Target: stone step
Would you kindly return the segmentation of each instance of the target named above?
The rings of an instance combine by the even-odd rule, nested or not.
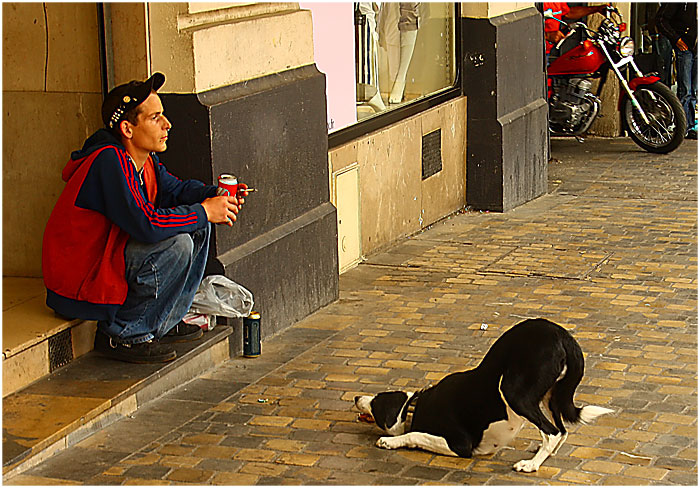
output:
[[[3,478],[14,476],[35,465],[63,449],[74,444],[114,422],[131,414],[140,406],[153,399],[217,366],[231,357],[230,336],[233,328],[227,326],[218,326],[213,330],[205,333],[203,338],[189,343],[174,344],[178,357],[172,362],[154,365],[126,363],[105,358],[94,351],[89,352],[43,377],[3,397]],[[72,331],[75,326],[63,330]]]
[[[41,278],[25,278],[3,277],[3,397],[15,392],[65,365],[92,350],[96,323],[77,319],[69,320],[58,316],[45,305],[46,292]]]

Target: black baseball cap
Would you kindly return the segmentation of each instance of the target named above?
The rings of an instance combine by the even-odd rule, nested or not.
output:
[[[122,118],[124,113],[137,106],[147,99],[152,91],[156,91],[165,83],[165,75],[159,72],[157,72],[145,81],[141,82],[135,80],[128,83],[117,86],[110,91],[105,98],[102,105],[102,119],[106,127],[111,128],[118,124]]]

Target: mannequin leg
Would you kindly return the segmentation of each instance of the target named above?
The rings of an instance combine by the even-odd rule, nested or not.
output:
[[[376,92],[367,103],[370,106],[377,112],[385,110],[386,108],[382,98],[379,83],[379,76],[378,55],[379,51],[378,40],[378,35],[376,27],[376,23],[373,18],[371,24],[372,30],[372,54],[371,59],[374,84],[376,88]]]
[[[386,109],[386,105],[385,105],[381,97],[381,93],[377,85],[377,93],[366,103],[370,106],[377,112],[381,111]]]
[[[407,71],[413,54],[417,36],[417,30],[400,31],[400,59],[398,71],[395,79],[389,99],[389,103],[394,104],[401,103],[404,94]]]
[[[369,65],[370,75],[368,83],[377,88],[376,92],[366,103],[370,106],[377,112],[387,109],[381,97],[381,93],[379,88],[378,71],[378,37],[376,13],[372,2],[360,2],[358,5],[359,10],[365,17],[369,31]]]

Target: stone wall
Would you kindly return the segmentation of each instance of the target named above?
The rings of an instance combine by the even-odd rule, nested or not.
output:
[[[43,231],[53,206],[64,186],[60,174],[72,151],[80,148],[86,137],[100,126],[101,87],[97,5],[89,3],[3,3],[3,275],[8,276],[41,277],[41,247]]]

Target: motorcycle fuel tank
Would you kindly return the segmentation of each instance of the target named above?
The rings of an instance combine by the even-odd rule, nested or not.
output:
[[[589,39],[585,41],[562,55],[556,59],[548,66],[547,72],[548,76],[563,75],[589,74],[594,72],[607,60],[598,47],[593,44]]]

